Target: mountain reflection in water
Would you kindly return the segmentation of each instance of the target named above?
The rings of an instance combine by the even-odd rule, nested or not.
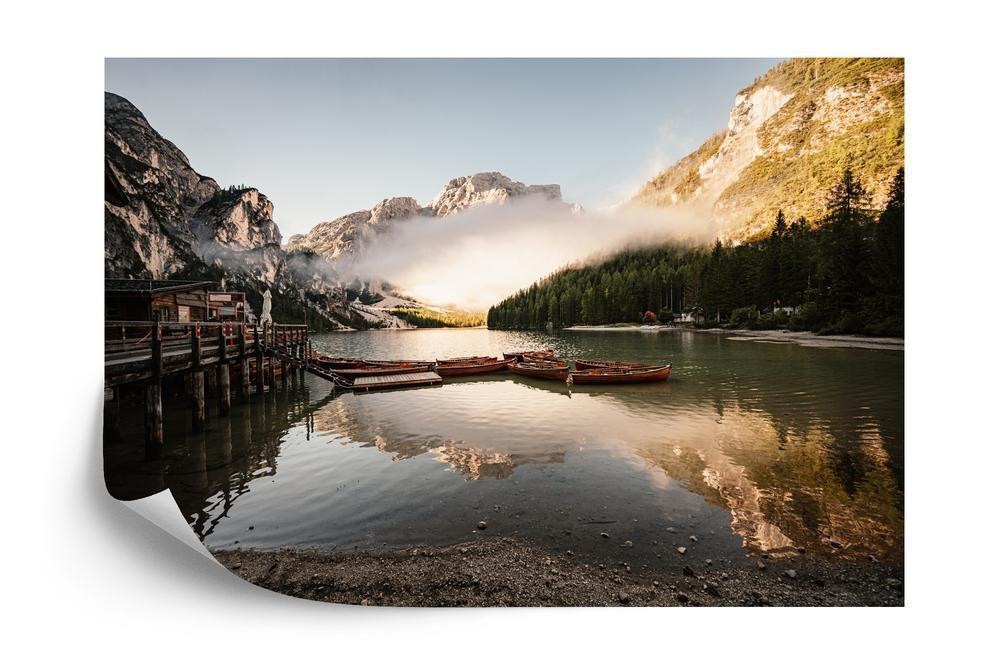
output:
[[[768,345],[691,332],[518,334],[480,330],[450,330],[332,334],[318,338],[317,349],[335,355],[393,358],[436,358],[552,346],[564,356],[674,362],[674,372],[668,384],[574,387],[504,374],[451,380],[436,388],[335,396],[321,379],[293,380],[290,390],[236,407],[229,418],[211,418],[206,433],[185,436],[189,418],[182,401],[167,404],[167,449],[161,462],[142,462],[142,417],[138,410],[123,414],[124,441],[106,444],[106,476],[112,494],[133,499],[169,487],[194,529],[209,546],[320,546],[340,549],[451,543],[476,538],[478,521],[488,520],[490,535],[515,535],[549,548],[610,557],[624,540],[634,541],[633,561],[662,559],[682,545],[705,559],[805,549],[834,558],[901,560],[903,528],[902,353]]]

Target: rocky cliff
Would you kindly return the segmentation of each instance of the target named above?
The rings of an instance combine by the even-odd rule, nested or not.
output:
[[[281,247],[281,234],[273,218],[273,204],[257,188],[221,188],[215,180],[195,172],[184,153],[150,126],[143,114],[127,100],[111,93],[105,93],[105,272],[108,278],[200,278],[226,282],[228,288],[246,291],[252,304],[259,310],[261,295],[266,288],[274,294],[276,315],[286,310],[301,315],[303,304],[299,295],[303,288],[309,293],[308,305],[325,318],[342,321],[349,318],[345,292],[339,285],[331,267],[322,258],[306,253],[286,253]]]
[[[650,180],[630,203],[656,207],[687,206],[703,214],[723,238],[741,241],[768,232],[778,209],[783,209],[789,220],[802,216],[813,222],[822,216],[826,192],[849,165],[871,195],[874,208],[884,205],[891,177],[903,163],[903,61],[899,59],[818,59],[792,59],[775,67],[736,96],[727,129],[709,138],[696,150]]]

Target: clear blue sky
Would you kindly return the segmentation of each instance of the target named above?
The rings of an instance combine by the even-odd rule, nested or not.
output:
[[[306,231],[318,222],[369,207],[388,196],[413,196],[425,204],[449,179],[479,171],[498,171],[526,183],[560,183],[565,199],[593,209],[622,201],[658,170],[697,147],[709,134],[725,127],[735,93],[780,60],[772,59],[361,60],[111,59],[106,61],[106,89],[132,101],[155,128],[185,152],[196,170],[226,185],[241,183],[258,188],[275,202],[276,217],[284,237]]]

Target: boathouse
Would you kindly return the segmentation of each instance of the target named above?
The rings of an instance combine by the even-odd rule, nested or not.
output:
[[[246,296],[244,292],[218,292],[208,291],[208,321],[235,322],[246,322],[248,310],[246,306]]]
[[[122,279],[106,279],[105,284],[105,321],[197,322],[206,320],[209,314],[209,289],[213,284],[207,281]]]

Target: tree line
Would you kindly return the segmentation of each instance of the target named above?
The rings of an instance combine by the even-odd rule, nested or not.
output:
[[[661,322],[671,321],[684,312],[706,325],[757,328],[787,328],[831,334],[903,335],[903,310],[904,172],[901,167],[889,185],[888,203],[883,210],[872,210],[868,194],[849,168],[827,194],[825,216],[813,222],[802,218],[789,222],[779,209],[770,235],[738,246],[717,241],[712,247],[692,247],[673,244],[624,251],[596,265],[570,267],[556,272],[488,309],[487,326],[499,329],[539,329],[551,325],[556,327],[639,322],[651,311]]]

